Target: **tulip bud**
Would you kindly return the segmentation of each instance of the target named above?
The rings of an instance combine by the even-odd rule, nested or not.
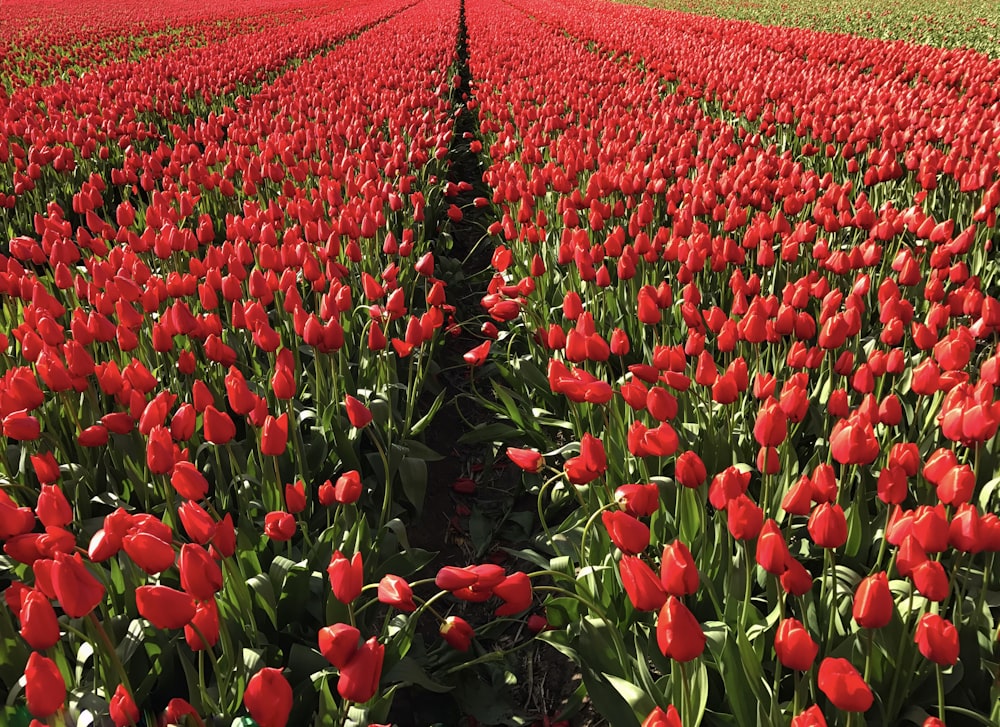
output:
[[[292,707],[293,697],[292,688],[279,669],[265,667],[251,677],[244,692],[243,702],[252,717],[259,727],[286,727]]]

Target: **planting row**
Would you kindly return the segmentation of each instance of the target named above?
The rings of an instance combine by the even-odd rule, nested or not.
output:
[[[511,423],[505,434],[526,444],[509,452],[536,493],[546,535],[524,557],[548,565],[570,592],[546,604],[552,630],[541,637],[579,661],[594,704],[616,724],[696,723],[724,715],[740,724],[857,723],[859,712],[874,724],[971,713],[985,720],[996,698],[996,613],[989,604],[998,539],[995,435],[999,424],[996,267],[991,255],[997,167],[991,150],[970,143],[996,126],[992,105],[973,82],[945,90],[946,55],[920,70],[906,61],[916,93],[887,93],[896,80],[890,46],[809,34],[698,18],[680,26],[673,15],[616,6],[557,8],[542,2],[523,8],[469,3],[470,64],[484,147],[499,245],[484,309],[504,329],[485,370],[503,378],[486,402]],[[912,155],[922,163],[943,141],[950,146],[925,173],[907,174],[900,163]],[[868,128],[853,109],[886,98]],[[830,153],[816,156],[805,136],[828,142]],[[846,90],[828,103],[813,94],[823,87]]]

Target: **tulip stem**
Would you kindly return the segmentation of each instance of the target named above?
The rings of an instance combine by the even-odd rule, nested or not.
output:
[[[121,684],[131,693],[133,693],[128,677],[127,673],[116,650],[102,624],[97,619],[93,612],[87,613],[87,618],[96,632],[104,646],[111,661],[112,665],[117,673]]]
[[[689,710],[688,706],[690,702],[689,695],[689,685],[684,662],[673,661],[678,666],[681,679],[681,707],[680,712],[681,724],[690,724],[689,717]]]
[[[826,644],[827,648],[831,648],[835,627],[835,621],[838,616],[838,601],[837,584],[836,565],[832,549],[826,549],[825,556],[829,572],[830,584],[829,588],[831,596],[830,605],[830,615],[827,629]]]
[[[945,721],[945,696],[942,669],[941,664],[935,664],[935,673],[937,693],[938,703],[938,717],[943,724]]]

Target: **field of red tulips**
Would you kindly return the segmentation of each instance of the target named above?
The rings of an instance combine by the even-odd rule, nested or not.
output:
[[[0,418],[5,448],[0,471],[0,726],[22,727],[379,725],[846,726],[1000,724],[1000,349],[1000,63],[981,53],[588,0],[258,0],[217,4],[19,0],[0,12]]]

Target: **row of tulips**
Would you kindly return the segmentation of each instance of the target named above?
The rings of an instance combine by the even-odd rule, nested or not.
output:
[[[0,206],[7,208],[12,234],[31,234],[35,214],[44,214],[51,201],[60,205],[67,213],[85,214],[72,199],[95,174],[113,185],[131,184],[150,194],[162,172],[160,164],[170,164],[161,155],[192,135],[192,127],[222,115],[238,101],[286,68],[334,46],[372,24],[382,22],[407,3],[375,0],[366,3],[333,5],[317,2],[242,33],[199,47],[181,47],[164,54],[95,68],[76,79],[18,89],[0,103]]]
[[[102,724],[198,724],[248,715],[261,727],[295,724],[365,724],[386,720],[396,690],[413,682],[440,690],[463,669],[478,632],[445,604],[491,602],[495,617],[477,636],[500,630],[533,603],[531,579],[493,564],[439,570],[432,578],[412,579],[434,555],[409,546],[404,520],[421,507],[432,452],[418,440],[446,397],[429,387],[445,332],[457,330],[445,292],[450,267],[440,230],[463,213],[449,201],[464,185],[444,182],[452,139],[458,3],[426,0],[409,7],[380,2],[343,11],[331,34],[373,25],[353,39],[292,69],[230,106],[171,131],[176,145],[142,157],[159,171],[141,193],[121,176],[92,173],[73,194],[73,212],[51,201],[2,258],[3,371],[0,404],[6,445],[0,503],[5,608],[0,612],[0,683],[35,725],[69,723],[90,716]],[[427,643],[419,624],[436,622],[440,636]]]
[[[0,11],[3,22],[0,37],[4,52],[0,61],[0,98],[7,99],[14,90],[75,78],[98,66],[133,61],[142,57],[166,53],[179,47],[219,42],[232,35],[285,24],[301,16],[305,9],[302,3],[294,0],[281,4],[269,1],[249,6],[245,3],[221,2],[208,7],[192,5],[183,1],[175,2],[148,3],[127,8],[82,0],[74,3],[60,3],[57,13],[50,3],[29,1],[7,4]]]
[[[867,0],[833,0],[829,2],[814,0],[798,0],[791,2],[768,0],[751,5],[735,0],[656,0],[642,4],[690,13],[748,21],[763,25],[794,26],[831,33],[856,35],[887,40],[897,39],[925,45],[960,48],[970,48],[996,56],[1000,37],[1000,13],[994,3],[987,0],[909,0],[906,4],[886,3],[873,3]]]
[[[950,57],[908,47],[704,19],[678,24],[674,15],[611,4],[468,4],[470,60],[491,198],[499,244],[493,256],[494,278],[482,303],[490,337],[469,360],[500,377],[483,403],[511,422],[505,433],[523,444],[507,451],[536,493],[544,534],[522,557],[547,565],[566,588],[546,603],[550,629],[541,637],[579,662],[594,705],[616,724],[829,724],[972,721],[989,724],[997,715],[996,551],[1000,548],[997,489],[997,265],[987,253],[993,241],[997,159],[989,141],[998,129],[991,93],[970,77],[958,93]],[[913,87],[892,95],[902,62]],[[822,156],[797,137],[807,135],[830,145]],[[985,58],[965,56],[988,76],[998,70]]]

